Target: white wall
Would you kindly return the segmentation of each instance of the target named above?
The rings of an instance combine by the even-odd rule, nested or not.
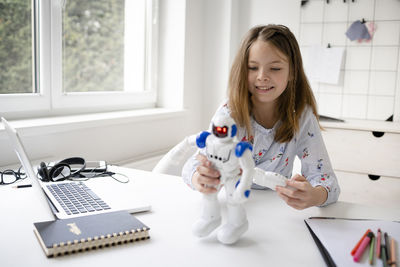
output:
[[[335,48],[343,48],[345,52],[344,63],[341,68],[341,77],[338,84],[331,84],[316,82],[311,85],[318,101],[320,114],[336,117],[372,120],[385,120],[394,114],[394,120],[400,121],[400,0],[377,0],[349,1],[333,0],[328,3],[323,0],[311,0],[301,9],[300,30],[300,44],[305,54],[312,45],[320,45],[327,48],[328,43]],[[376,26],[376,30],[371,41],[367,42],[350,41],[344,34],[354,21],[363,19],[369,24],[372,20]]]
[[[299,28],[300,6],[300,1],[286,0],[277,1],[277,0],[251,0],[247,1],[239,1],[239,11],[240,9],[239,18],[240,23],[239,26],[239,34],[242,35],[247,32],[250,27],[261,24],[282,24],[290,28],[293,33],[297,35]]]
[[[211,118],[219,104],[226,98],[226,92],[229,70],[230,43],[231,31],[232,1],[228,0],[212,1],[214,0],[205,0],[204,29],[204,37],[203,41],[204,49],[204,56],[203,79],[204,83],[203,88],[203,119],[202,123],[203,129],[207,129]]]

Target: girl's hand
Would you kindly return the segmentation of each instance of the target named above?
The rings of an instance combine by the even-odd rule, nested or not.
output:
[[[211,194],[217,192],[216,186],[220,183],[220,174],[218,171],[211,167],[211,162],[207,160],[206,156],[198,154],[196,158],[202,163],[197,167],[195,172],[192,177],[192,183],[196,190],[205,194]]]
[[[297,189],[295,190],[279,186],[276,187],[276,191],[281,198],[290,206],[296,209],[301,210],[309,207],[321,205],[326,201],[328,194],[325,188],[321,186],[314,187],[309,183],[305,177],[297,174],[290,179],[286,181],[287,185]]]

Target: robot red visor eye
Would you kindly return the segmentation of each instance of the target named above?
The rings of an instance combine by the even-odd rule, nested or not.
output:
[[[226,137],[228,134],[228,127],[226,126],[221,127],[219,126],[215,126],[214,124],[213,129],[213,134],[218,137]]]

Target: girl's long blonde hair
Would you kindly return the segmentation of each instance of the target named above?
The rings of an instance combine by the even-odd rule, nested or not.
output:
[[[275,134],[275,141],[283,143],[291,140],[299,130],[299,120],[302,113],[306,106],[310,106],[318,120],[316,102],[309,84],[304,72],[300,50],[295,37],[289,29],[282,25],[261,25],[250,29],[241,44],[232,66],[229,79],[228,92],[229,101],[228,106],[231,111],[231,115],[238,125],[246,128],[248,138],[253,135],[250,119],[252,108],[251,96],[248,89],[248,60],[250,47],[257,40],[261,40],[270,43],[286,56],[289,62],[289,77],[287,87],[278,99],[278,111],[280,123]]]

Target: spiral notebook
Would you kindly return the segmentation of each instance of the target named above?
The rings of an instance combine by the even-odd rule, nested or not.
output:
[[[34,231],[47,257],[53,257],[100,248],[138,241],[145,240],[150,238],[149,233],[150,228],[126,211],[118,211],[116,212],[106,213],[75,218],[49,221],[34,223]]]

